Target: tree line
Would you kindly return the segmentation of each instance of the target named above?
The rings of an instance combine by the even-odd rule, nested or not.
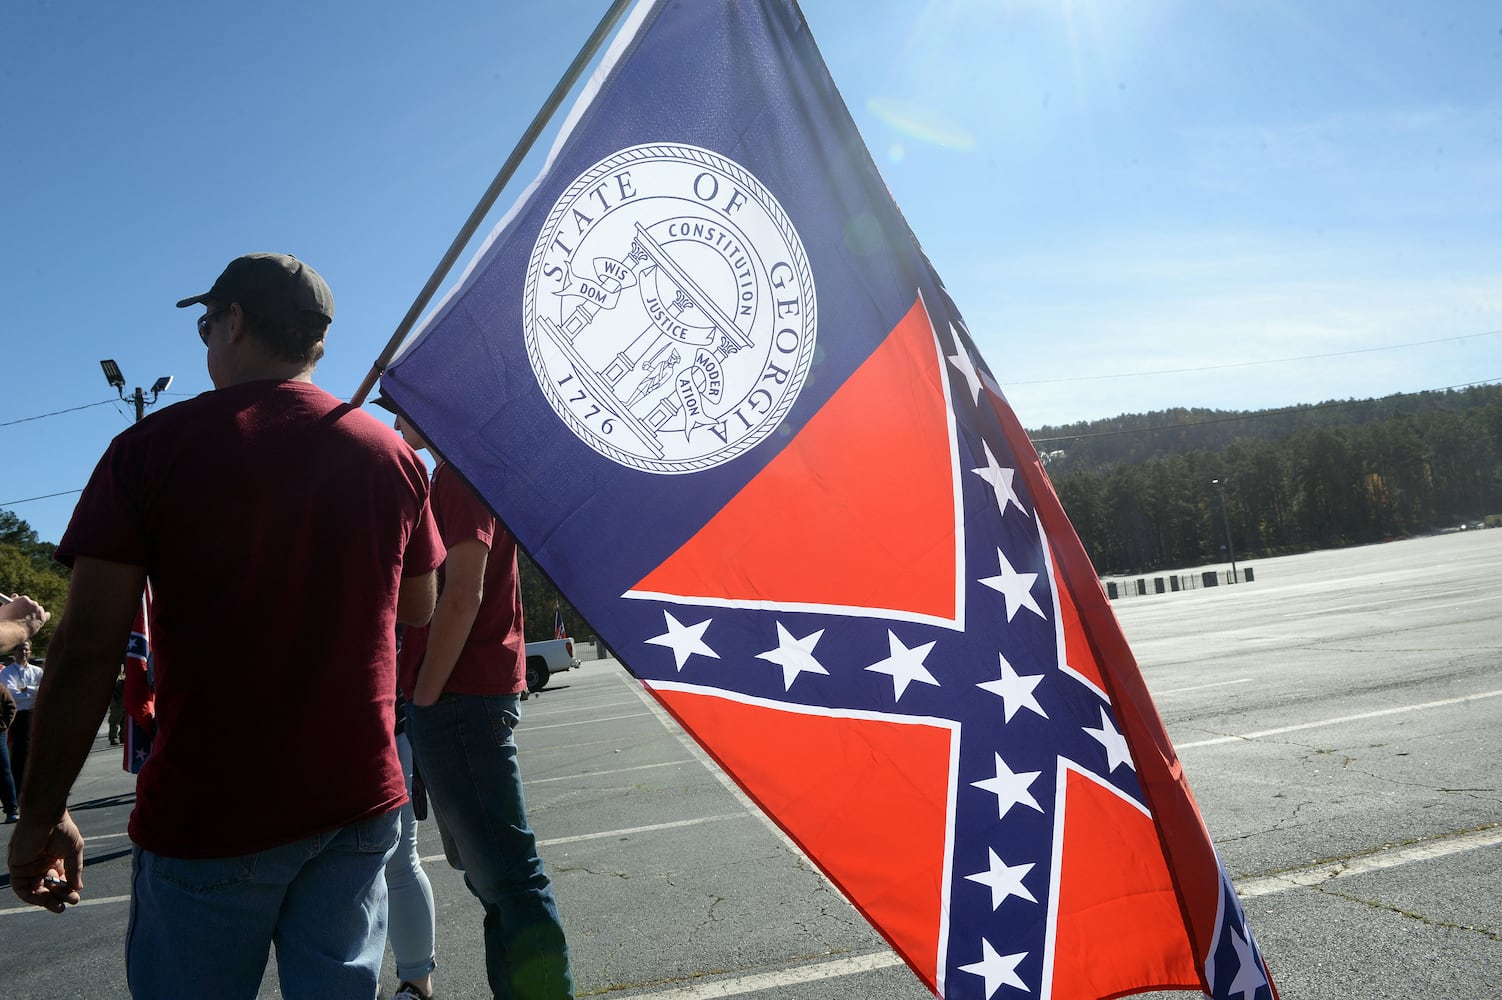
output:
[[[1225,560],[1227,540],[1239,560],[1387,540],[1476,522],[1502,510],[1502,387],[1489,386],[1461,391],[1417,394],[1274,412],[1192,416],[1194,411],[1178,410],[1078,425],[1077,447],[1052,427],[1034,433],[1055,488],[1099,573],[1110,574],[1172,569]],[[1197,442],[1220,440],[1222,447],[1194,447]],[[1131,434],[1113,433],[1125,425]]]
[[[0,590],[7,596],[15,593],[24,594],[40,602],[53,617],[32,639],[34,656],[42,656],[65,606],[69,579],[69,570],[51,559],[56,545],[41,541],[29,524],[10,511],[0,511]]]
[[[1226,537],[1239,560],[1391,539],[1475,522],[1502,511],[1502,385],[1454,391],[1406,394],[1374,400],[1344,401],[1259,412],[1178,409],[1030,431],[1061,500],[1100,574],[1136,573],[1193,566],[1226,559]],[[0,511],[0,591],[33,595],[54,617],[33,642],[40,656],[65,609],[69,570],[51,560],[56,544],[42,541],[26,522],[10,511]],[[560,609],[571,637],[593,639],[591,627],[524,553],[519,558],[527,639],[552,638],[555,608]]]

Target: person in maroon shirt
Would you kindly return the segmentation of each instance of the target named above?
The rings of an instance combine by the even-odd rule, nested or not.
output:
[[[519,721],[519,696],[525,689],[523,622],[515,540],[453,468],[439,460],[432,475],[432,510],[448,554],[441,569],[439,596],[430,627],[404,630],[398,681],[409,703],[407,727],[418,771],[422,774],[453,864],[465,871],[465,884],[482,903],[488,981],[494,997],[521,1000],[569,1000],[573,995],[568,949],[552,888],[526,817],[514,730]],[[414,429],[399,417],[396,428],[414,449],[429,447]]]
[[[426,476],[420,458],[382,423],[310,382],[334,308],[328,287],[312,268],[289,255],[253,254],[232,261],[209,292],[177,303],[207,307],[197,321],[214,390],[155,412],[115,438],[98,464],[55,555],[72,569],[67,609],[52,641],[37,708],[33,755],[8,856],[12,888],[22,900],[57,912],[80,901],[84,841],[65,803],[107,709],[118,665],[148,578],[151,584],[157,736],[139,780],[129,830],[135,847],[125,969],[133,997],[256,996],[273,942],[284,997],[374,997],[385,942],[384,858],[395,844],[405,787],[394,744],[395,624],[427,622],[436,601],[436,569],[444,554],[428,509]],[[248,677],[265,695],[246,697]]]

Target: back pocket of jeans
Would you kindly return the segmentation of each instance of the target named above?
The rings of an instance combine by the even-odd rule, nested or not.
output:
[[[395,847],[400,835],[399,810],[395,810],[358,823],[355,830],[358,850],[364,853],[388,853]]]
[[[154,856],[148,874],[190,892],[205,894],[224,891],[246,883],[253,877],[257,854],[225,858],[203,859],[182,859]]]

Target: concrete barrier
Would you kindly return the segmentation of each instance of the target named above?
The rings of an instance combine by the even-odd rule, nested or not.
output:
[[[1195,570],[1169,576],[1119,578],[1115,579],[1100,578],[1100,582],[1109,600],[1127,599],[1152,594],[1179,593],[1204,588],[1250,582],[1255,578],[1251,567],[1238,566],[1234,573],[1228,569]]]

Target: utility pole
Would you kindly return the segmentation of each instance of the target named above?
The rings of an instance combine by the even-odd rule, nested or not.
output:
[[[131,397],[127,397],[124,390],[125,379],[117,363],[113,360],[101,360],[101,367],[108,382],[117,392],[122,400],[133,402],[135,411],[135,422],[139,422],[144,417],[146,406],[155,404],[159,395],[169,387],[173,379],[171,375],[159,377],[149,390],[153,396],[148,404],[145,398],[145,391],[140,387],[135,388]]]
[[[1221,479],[1214,479],[1211,484],[1216,487],[1219,497],[1222,512],[1226,541],[1226,546],[1231,566],[1231,583],[1238,582],[1232,537],[1224,491],[1225,482]]]

